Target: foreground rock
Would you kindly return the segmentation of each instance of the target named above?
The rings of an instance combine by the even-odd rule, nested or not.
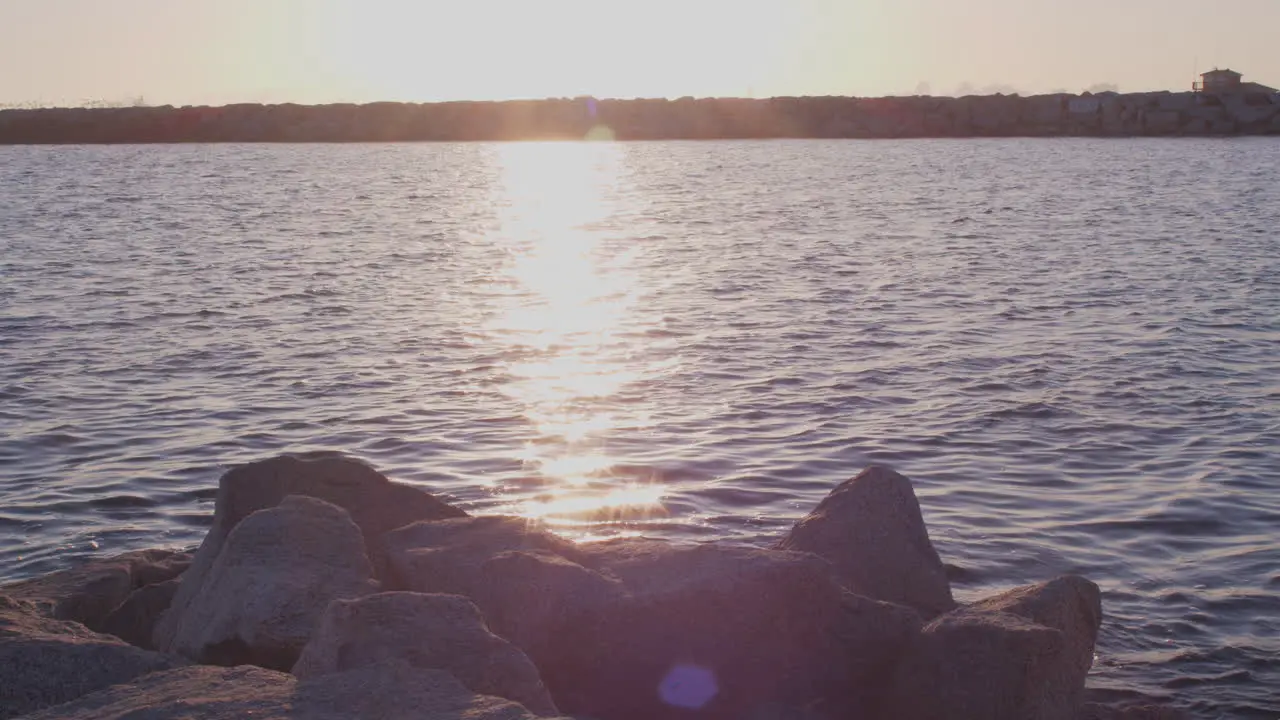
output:
[[[301,456],[282,456],[233,468],[220,479],[213,523],[173,599],[172,610],[160,619],[153,638],[157,648],[166,649],[173,647],[178,621],[208,583],[206,577],[215,563],[230,532],[245,518],[257,511],[275,507],[288,495],[303,495],[324,500],[347,510],[370,546],[376,549],[372,561],[381,568],[381,556],[373,541],[392,529],[420,520],[466,516],[465,512],[444,503],[427,493],[412,487],[395,483],[364,463],[339,455],[326,453]]]
[[[597,627],[603,617],[630,600],[630,593],[622,583],[611,575],[607,576],[552,553],[541,551],[511,551],[495,555],[480,567],[474,597],[493,631],[524,650],[540,667],[557,668],[565,664],[561,654],[578,652],[576,648],[565,648],[564,638],[576,635],[575,626]]]
[[[357,720],[532,720],[536,717],[515,702],[473,694],[447,673],[414,669],[400,664],[370,667],[301,682],[286,674],[255,667],[226,668],[199,666],[157,673],[27,716],[24,720],[242,720]]]
[[[1079,707],[1083,701],[1083,691],[1086,677],[1092,666],[1096,642],[1102,619],[1101,594],[1097,585],[1080,576],[1065,576],[1046,583],[1018,588],[970,605],[966,611],[982,613],[1006,613],[1025,618],[1037,624],[1058,630],[1062,635],[1064,643],[1062,685],[1060,691],[1062,702],[1073,707]]]
[[[486,516],[414,523],[387,534],[382,541],[387,555],[392,577],[391,584],[396,587],[426,593],[442,593],[475,596],[480,580],[480,569],[487,560],[501,553],[511,551],[542,551],[565,557],[576,558],[581,554],[573,543],[546,531],[532,521],[520,517]]]
[[[112,685],[129,681],[141,675],[182,665],[183,661],[131,647],[117,638],[92,632],[79,623],[43,617],[37,605],[0,595],[0,720],[65,702]]]
[[[541,715],[558,714],[536,668],[523,652],[490,632],[474,602],[457,595],[431,595],[407,592],[390,592],[351,601],[332,602],[292,673],[301,680],[398,661],[415,668],[448,671],[473,692],[510,699]]]
[[[929,538],[918,501],[908,478],[886,468],[873,466],[838,487],[789,533],[778,546],[783,549],[812,552],[833,562],[849,589],[862,595],[915,608],[926,618],[932,618],[955,607],[945,569]]]
[[[579,615],[559,628],[552,656],[540,658],[540,668],[559,705],[568,712],[619,720],[690,717],[735,719],[757,715],[773,706],[799,708],[823,702],[847,717],[865,714],[875,702],[899,654],[919,631],[920,620],[913,610],[849,594],[834,580],[828,562],[808,554],[716,546],[670,547],[656,553],[648,543],[640,553],[615,542],[613,560],[597,555],[624,584],[630,594],[612,607]]]
[[[942,720],[948,718],[982,718],[986,720],[1076,720],[1082,710],[1083,692],[1100,620],[1099,588],[1082,578],[1068,577],[1040,585],[1020,588],[944,615],[926,626],[898,668],[886,706],[901,720]]]
[[[106,559],[91,561],[75,568],[4,586],[0,592],[13,598],[34,604],[42,613],[54,618],[79,622],[95,630],[101,630],[107,617],[137,589],[171,580],[188,568],[192,556],[177,551],[156,549],[133,552]]]
[[[11,586],[31,601],[0,600],[0,705],[6,715],[75,700],[40,716],[145,718],[316,717],[526,718],[563,711],[600,720],[845,720],[849,718],[1027,720],[1164,720],[1163,710],[1086,705],[1082,696],[1102,615],[1097,586],[1076,576],[1016,589],[957,609],[907,479],[875,467],[839,487],[775,549],[628,539],[576,545],[522,518],[466,518],[416,489],[392,489],[373,469],[341,458],[280,458],[234,470],[222,478],[216,520],[189,571],[174,578],[186,559],[157,554],[107,561]],[[257,664],[266,668],[172,668],[186,660],[141,651],[57,617],[83,618],[143,646],[149,633],[164,650],[211,665]]]
[[[116,636],[135,646],[145,649],[154,649],[153,637],[155,628],[159,619],[169,608],[181,582],[180,577],[165,582],[146,586],[135,591],[103,620],[99,629],[103,632]]]
[[[204,663],[224,665],[251,664],[287,671],[294,663],[330,601],[360,597],[377,591],[360,531],[344,509],[313,497],[289,496],[275,508],[257,511],[236,525],[227,537],[219,555],[198,584],[193,577],[185,580],[179,592],[191,596],[186,605],[169,609],[171,640],[160,648]]]

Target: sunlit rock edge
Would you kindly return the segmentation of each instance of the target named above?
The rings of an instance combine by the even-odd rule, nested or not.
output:
[[[195,555],[163,549],[138,552],[0,587],[0,719],[117,717],[145,709],[149,717],[384,718],[524,718],[568,715],[613,720],[698,717],[735,719],[944,718],[1095,720],[1186,717],[1145,698],[1122,706],[1091,703],[1085,685],[1103,612],[1097,585],[1071,575],[956,606],[909,480],[887,468],[872,466],[839,486],[773,548],[674,543],[638,537],[574,544],[527,517],[473,517],[344,455],[280,456],[232,469],[220,479],[213,526]]]

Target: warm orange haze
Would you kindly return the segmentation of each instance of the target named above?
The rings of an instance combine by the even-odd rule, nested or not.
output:
[[[86,101],[124,101],[140,97],[152,104],[212,105],[242,102],[307,103],[563,97],[624,97],[957,94],[1000,90],[1025,94],[1116,86],[1125,91],[1187,89],[1197,72],[1218,66],[1242,69],[1263,82],[1280,78],[1280,55],[1274,52],[1274,29],[1280,25],[1280,6],[1270,0],[1170,1],[936,0],[657,0],[641,3],[612,0],[481,0],[474,2],[383,0],[202,0],[178,3],[161,0],[7,0],[0,4],[0,67],[0,104],[78,105]]]
[[[1233,720],[1280,719],[1280,256],[1280,0],[0,0],[0,720]]]

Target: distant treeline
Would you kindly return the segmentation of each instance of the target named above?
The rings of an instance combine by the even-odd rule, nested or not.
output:
[[[787,97],[763,99],[598,100],[587,98],[492,102],[334,104],[313,106],[244,104],[219,107],[127,107],[0,110],[0,144],[262,142],[479,141],[604,138],[627,140],[788,138],[867,138],[1025,136],[1096,136],[1280,134],[1280,97],[1265,94],[1220,96],[1204,94],[1160,93],[1078,95],[854,98],[848,97]]]

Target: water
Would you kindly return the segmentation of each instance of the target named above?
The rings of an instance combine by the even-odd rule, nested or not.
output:
[[[0,148],[0,579],[47,572],[83,556],[199,542],[210,519],[212,488],[226,465],[287,450],[342,449],[366,458],[394,477],[428,487],[474,511],[542,516],[574,538],[632,532],[681,539],[770,543],[837,483],[871,462],[890,464],[914,479],[938,550],[955,568],[960,599],[1075,571],[1103,585],[1107,616],[1092,685],[1172,698],[1207,718],[1280,716],[1280,199],[1280,142],[1257,139],[1220,141],[984,140],[980,141]]]

